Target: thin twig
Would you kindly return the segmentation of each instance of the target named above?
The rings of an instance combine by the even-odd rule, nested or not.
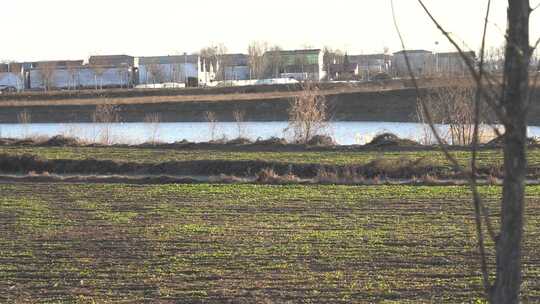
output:
[[[476,209],[475,213],[476,217],[478,238],[480,255],[481,255],[481,265],[485,290],[489,292],[490,289],[489,274],[487,270],[487,264],[482,230],[480,216],[480,197],[476,188],[476,180],[473,178],[471,173],[466,172],[455,158],[453,157],[445,146],[443,141],[436,129],[430,113],[425,102],[426,101],[419,97],[425,117],[432,132],[443,152],[446,157],[457,171],[464,173],[467,178],[473,194]],[[420,95],[420,90],[416,78],[413,73],[406,49],[404,39],[398,27],[393,0],[391,0],[392,14],[395,28],[401,42],[404,53],[405,62],[417,94]],[[438,26],[440,30],[447,34],[431,15],[427,9],[420,0],[418,0],[432,19]],[[481,84],[482,80],[472,67],[471,72],[477,80],[477,84]],[[466,58],[462,51],[459,51],[463,58]],[[469,65],[471,63],[467,61]]]
[[[531,53],[533,53],[537,48],[540,44],[540,39],[539,37],[533,46],[531,50]]]
[[[473,193],[473,199],[475,211],[475,218],[478,241],[478,245],[481,257],[481,268],[483,277],[484,289],[488,295],[491,288],[491,283],[489,277],[489,271],[487,267],[487,264],[483,234],[481,213],[483,213],[487,228],[490,234],[493,234],[488,214],[484,204],[482,204],[480,195],[477,186],[477,168],[476,164],[477,158],[477,152],[479,141],[479,124],[481,93],[483,83],[485,52],[485,46],[487,31],[487,24],[490,12],[491,4],[491,0],[488,0],[487,10],[484,25],[480,54],[479,75],[479,82],[475,98],[473,144],[472,149],[471,170],[472,170],[470,187]]]
[[[451,38],[449,34],[435,18],[431,12],[423,2],[422,0],[418,0],[419,3],[435,25],[456,48],[461,55],[462,59],[465,61],[474,77],[477,84],[477,93],[483,95],[483,77],[484,76],[483,67],[480,70],[480,72],[477,73],[472,65],[470,58],[467,57],[457,43]],[[484,28],[482,44],[482,64],[483,66],[485,47],[485,42],[491,4],[491,0],[488,0],[488,6],[486,16],[484,20]],[[484,96],[486,103],[491,104],[500,121],[504,124],[506,124],[506,120],[504,115],[490,96]],[[492,240],[495,240],[496,236],[488,217],[485,213],[485,221],[488,232]],[[486,213],[486,208],[482,206],[482,210]],[[479,205],[483,205],[481,201]],[[488,82],[490,86],[492,85]]]
[[[458,44],[434,17],[429,9],[425,5],[422,0],[417,0],[424,10],[428,16],[439,30],[457,50],[461,57],[464,61],[475,81],[479,85],[480,80],[478,74],[472,61],[464,52]],[[484,95],[486,103],[490,106],[497,116],[497,118],[504,124],[508,123],[505,115],[494,101],[499,99],[497,93],[491,92],[495,96],[490,96],[484,89],[481,93]]]

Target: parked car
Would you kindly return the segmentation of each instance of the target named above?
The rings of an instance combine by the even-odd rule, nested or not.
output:
[[[15,92],[18,90],[15,87],[6,85],[0,85],[0,93],[10,93]]]

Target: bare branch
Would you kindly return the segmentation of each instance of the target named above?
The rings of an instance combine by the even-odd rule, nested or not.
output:
[[[532,53],[535,51],[540,44],[540,39],[539,37],[533,46],[531,52]]]
[[[457,50],[468,68],[470,73],[477,84],[478,87],[481,80],[478,73],[475,69],[473,61],[467,56],[459,45],[434,17],[430,11],[425,5],[422,0],[417,0],[422,7],[428,16],[439,30]],[[497,118],[502,122],[506,124],[507,120],[504,114],[498,106],[494,101],[500,99],[499,95],[495,92],[491,92],[491,95],[487,93],[487,91],[483,90],[480,92],[484,95],[486,103],[488,103],[497,116]],[[490,85],[491,88],[491,82]]]
[[[480,54],[479,77],[478,87],[475,98],[474,121],[474,129],[472,150],[471,171],[472,169],[470,186],[473,193],[473,200],[475,211],[475,218],[478,241],[478,245],[481,257],[481,268],[483,277],[484,289],[488,295],[491,287],[487,265],[481,218],[481,213],[483,213],[487,229],[493,240],[495,238],[494,234],[485,205],[482,202],[477,186],[477,164],[476,166],[477,157],[479,124],[480,108],[483,75],[484,75],[485,46],[487,31],[487,27],[491,6],[491,0],[488,0],[487,10],[484,25]]]
[[[473,194],[473,198],[474,202],[478,240],[478,245],[480,253],[481,264],[484,286],[486,293],[489,294],[490,287],[489,274],[487,267],[487,262],[484,243],[482,226],[480,216],[481,212],[480,208],[481,204],[480,196],[476,187],[476,177],[473,177],[473,173],[466,172],[459,163],[449,152],[434,125],[433,120],[424,100],[420,98],[423,110],[429,126],[444,154],[456,170],[468,177],[468,181]],[[438,23],[423,4],[421,0],[418,0],[433,21],[442,32],[454,44],[469,67],[471,73],[479,86],[478,90],[479,96],[482,91],[480,86],[482,82],[482,79],[479,74],[475,71],[471,61],[467,58],[463,52],[444,29]],[[404,40],[400,31],[397,22],[393,0],[391,0],[392,12],[395,28],[401,42],[402,47],[404,51],[405,62],[414,86],[417,93],[420,94],[420,92],[416,78],[412,70],[406,49]],[[478,141],[478,134],[476,134],[476,141]],[[488,8],[488,15],[489,13],[489,6]],[[484,41],[485,39],[485,32],[484,34]]]

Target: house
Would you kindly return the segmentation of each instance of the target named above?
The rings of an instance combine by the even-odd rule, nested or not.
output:
[[[359,67],[357,63],[343,62],[345,63],[329,64],[328,78],[331,80],[349,80],[356,79],[360,72]]]
[[[468,74],[469,70],[465,60],[459,52],[448,52],[444,53],[435,53],[436,69],[437,75],[452,75],[456,76]],[[471,51],[469,52],[465,52],[464,54],[470,61],[474,63],[476,59],[475,52]]]
[[[380,54],[353,55],[348,55],[348,61],[351,63],[357,64],[359,70],[358,74],[362,79],[366,80],[370,80],[372,76],[383,73],[389,74],[391,70],[392,66],[392,56],[389,54],[380,53]]]
[[[422,50],[403,50],[393,54],[392,63],[392,70],[395,76],[402,77],[409,77],[411,72],[416,76],[429,76],[435,74],[435,56],[432,51]],[[407,57],[410,65],[411,71],[409,71],[406,60]]]
[[[98,66],[126,66],[133,67],[135,63],[135,58],[131,56],[127,55],[97,55],[89,57],[89,65]]]
[[[135,65],[138,69],[139,75],[139,83],[143,85],[162,84],[169,83],[184,84],[187,86],[199,86],[207,81],[205,64],[202,63],[199,55],[179,55],[177,56],[166,56],[138,57],[135,61]]]
[[[311,80],[320,81],[326,77],[326,71],[324,71],[324,52],[319,49],[306,49],[304,50],[284,50],[268,51],[263,55],[264,69],[264,76],[267,78],[292,78],[300,81],[307,80]]]

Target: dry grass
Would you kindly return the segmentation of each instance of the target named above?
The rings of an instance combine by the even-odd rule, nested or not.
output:
[[[99,131],[94,135],[98,136],[93,140],[102,144],[111,145],[115,141],[114,137],[112,133],[112,124],[120,121],[119,113],[119,109],[116,105],[110,104],[101,104],[97,105],[92,117],[94,123],[100,123]]]
[[[296,176],[290,173],[285,175],[281,175],[277,174],[272,168],[267,168],[260,171],[256,176],[256,182],[264,184],[294,184],[302,181]]]
[[[23,138],[29,138],[30,136],[29,124],[31,123],[31,115],[26,109],[19,113],[18,112],[17,119],[18,123],[22,126],[22,134],[21,134]]]
[[[307,82],[302,85],[302,89],[291,104],[289,110],[289,124],[285,132],[290,132],[295,143],[307,144],[313,137],[320,135],[328,135],[328,123],[329,117],[326,97],[315,83]]]
[[[211,111],[207,111],[206,113],[205,111],[205,120],[209,123],[210,139],[211,141],[215,141],[216,140],[217,124],[217,117],[215,113]]]
[[[299,96],[299,91],[288,91],[286,92],[243,93],[219,94],[184,95],[162,96],[123,97],[107,98],[77,98],[50,100],[6,100],[0,103],[0,107],[40,106],[55,106],[78,105],[97,105],[107,103],[116,105],[133,104],[179,103],[182,102],[196,102],[239,101],[251,101],[275,99],[289,99]],[[320,93],[325,96],[349,93],[374,92],[397,90],[404,88],[401,86],[397,86],[384,88],[380,87],[361,87],[355,86],[345,87],[340,88],[321,90]]]
[[[149,137],[149,142],[154,145],[158,143],[159,143],[159,138],[160,134],[159,133],[159,129],[160,125],[159,124],[161,121],[161,115],[158,113],[149,113],[144,116],[144,121],[148,127]]]
[[[245,119],[245,115],[246,115],[245,111],[240,110],[236,110],[234,111],[233,112],[233,118],[235,122],[238,134],[238,138],[245,138],[246,136],[245,123],[244,125]]]

